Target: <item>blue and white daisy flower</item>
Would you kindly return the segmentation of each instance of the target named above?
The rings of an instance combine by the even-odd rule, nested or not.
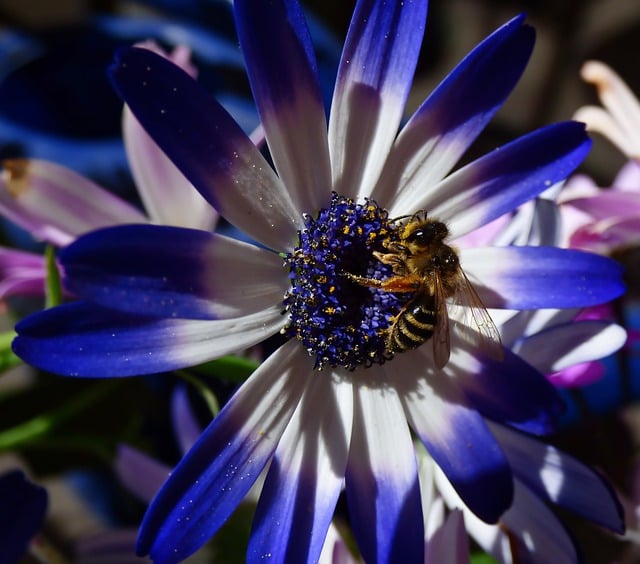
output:
[[[534,31],[517,16],[483,41],[451,72],[397,134],[417,60],[426,20],[427,0],[396,2],[358,1],[346,41],[327,125],[312,46],[301,9],[294,0],[237,0],[234,5],[239,36],[275,170],[216,101],[183,71],[153,53],[131,47],[120,52],[111,72],[113,83],[142,125],[202,195],[231,223],[258,242],[258,246],[202,231],[149,225],[114,227],[81,237],[61,254],[67,287],[83,300],[40,313],[19,323],[14,349],[27,363],[68,376],[107,377],[155,373],[196,364],[252,345],[282,331],[288,339],[244,383],[185,456],[151,504],[141,528],[137,550],[159,561],[177,561],[196,551],[223,524],[267,465],[268,471],[256,511],[247,560],[317,561],[343,484],[356,537],[365,562],[422,561],[425,545],[413,433],[420,439],[471,511],[483,521],[496,522],[512,503],[514,488],[511,464],[484,417],[533,433],[548,433],[561,406],[554,389],[536,369],[505,348],[503,360],[492,359],[462,336],[463,318],[452,320],[450,360],[439,369],[429,344],[390,359],[383,333],[407,297],[354,283],[345,272],[383,278],[391,272],[373,253],[394,230],[392,219],[423,210],[447,225],[451,241],[518,207],[573,171],[590,148],[582,124],[562,123],[533,132],[449,174],[456,163],[504,101],[524,69],[534,44]],[[460,250],[459,261],[487,307],[518,309],[583,307],[611,299],[623,292],[620,269],[607,258],[571,250],[526,246],[474,248]]]

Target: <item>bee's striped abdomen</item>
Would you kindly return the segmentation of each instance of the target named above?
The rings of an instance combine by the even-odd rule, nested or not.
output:
[[[387,349],[391,352],[402,352],[416,348],[432,337],[436,320],[436,316],[434,310],[434,301],[432,299],[414,301],[410,308],[398,315],[389,329],[389,334],[387,338]]]

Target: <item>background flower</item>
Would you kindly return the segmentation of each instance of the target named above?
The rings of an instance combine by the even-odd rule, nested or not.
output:
[[[0,496],[2,500],[0,518],[1,526],[0,543],[0,556],[3,562],[11,563],[19,561],[27,552],[28,544],[37,534],[44,521],[47,505],[47,495],[46,490],[27,479],[22,471],[14,470],[0,475]]]

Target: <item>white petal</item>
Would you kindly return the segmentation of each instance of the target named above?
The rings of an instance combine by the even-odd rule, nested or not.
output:
[[[627,338],[626,330],[618,325],[601,321],[581,321],[554,327],[536,334],[519,342],[514,349],[515,352],[543,373],[547,374],[558,371],[576,364],[599,359],[612,354],[623,346]]]

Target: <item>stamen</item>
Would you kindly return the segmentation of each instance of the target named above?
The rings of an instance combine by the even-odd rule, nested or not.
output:
[[[291,318],[283,331],[289,337],[299,339],[310,354],[316,357],[316,368],[343,366],[349,370],[374,364],[381,364],[391,357],[386,350],[384,335],[391,317],[398,312],[407,295],[400,298],[389,292],[359,284],[347,275],[359,276],[374,279],[384,279],[392,274],[391,266],[382,263],[372,253],[384,251],[383,242],[396,238],[396,229],[389,220],[387,211],[370,199],[359,205],[351,199],[333,193],[328,207],[320,210],[316,219],[305,215],[305,227],[299,233],[299,245],[284,259],[290,270],[291,288],[286,294],[282,305]]]

